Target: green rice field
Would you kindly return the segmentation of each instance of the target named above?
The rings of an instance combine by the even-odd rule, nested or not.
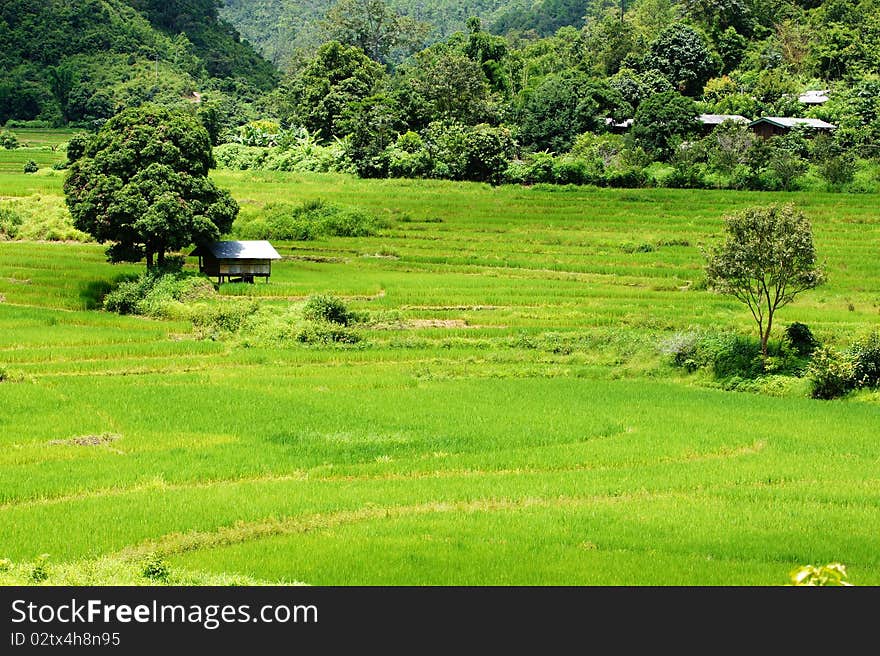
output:
[[[256,303],[283,317],[297,315],[310,295],[330,292],[373,320],[358,327],[360,342],[328,345],[200,333],[185,313],[161,319],[116,315],[99,309],[100,292],[144,265],[109,265],[98,243],[0,241],[0,482],[0,583],[86,584],[533,585],[784,586],[796,566],[841,562],[854,585],[880,585],[880,393],[863,391],[835,401],[810,400],[804,379],[789,378],[758,393],[725,391],[708,376],[671,368],[659,346],[676,332],[695,329],[753,331],[746,308],[705,288],[702,250],[720,238],[723,215],[750,205],[792,201],[810,217],[829,281],[780,311],[780,323],[805,322],[824,343],[844,345],[880,325],[880,202],[872,195],[490,186],[436,181],[369,181],[338,175],[222,171],[212,177],[234,193],[244,218],[259,217],[267,204],[321,199],[370,212],[383,221],[376,236],[275,243],[281,256],[268,283],[221,285],[215,303]],[[50,169],[64,152],[48,150],[44,169],[26,176],[18,166],[19,151],[0,151],[0,198],[63,204],[63,172]],[[159,557],[169,572],[160,582],[142,575],[142,562]],[[48,563],[47,578],[33,576],[36,562]]]

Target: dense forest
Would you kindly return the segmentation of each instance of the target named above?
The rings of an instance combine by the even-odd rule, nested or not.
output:
[[[228,2],[224,8],[213,1],[91,0],[73,5],[55,0],[11,0],[0,14],[0,63],[6,72],[0,91],[0,121],[35,119],[59,124],[101,120],[122,107],[147,101],[195,106],[215,140],[217,161],[228,167],[354,172],[365,177],[426,177],[501,182],[776,189],[824,187],[857,191],[877,188],[880,127],[880,9],[877,0],[541,0],[537,3],[472,1],[473,16],[464,19],[461,3],[368,0]],[[782,126],[772,138],[759,138],[747,123],[762,117],[819,118],[814,125]],[[279,66],[274,66],[257,55],[222,16],[252,35],[267,27],[260,46]],[[810,90],[821,99],[815,103],[802,97]],[[718,126],[699,118],[717,114]]]
[[[198,92],[214,91],[238,99],[253,98],[275,86],[278,76],[276,69],[239,38],[235,28],[219,18],[215,0],[82,0],[74,3],[61,0],[4,0],[0,7],[0,121],[37,121],[46,125],[81,124],[105,120],[121,108],[150,101],[176,104]]]

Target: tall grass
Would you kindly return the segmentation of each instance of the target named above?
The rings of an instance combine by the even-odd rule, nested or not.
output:
[[[658,345],[679,330],[750,332],[751,320],[738,302],[713,294],[701,285],[702,249],[719,237],[724,213],[781,195],[727,192],[500,187],[432,181],[362,181],[348,176],[219,171],[213,176],[240,201],[245,222],[256,220],[271,202],[298,206],[320,198],[379,218],[375,235],[274,243],[282,255],[268,283],[223,286],[201,302],[209,308],[254,300],[273,321],[298,321],[308,297],[331,293],[359,317],[360,343],[345,349],[276,337],[269,341],[194,330],[192,312],[161,320],[100,311],[103,294],[144,266],[108,264],[101,244],[0,241],[0,368],[16,374],[0,382],[0,556],[21,566],[48,552],[62,581],[138,581],[131,558],[162,552],[179,581],[301,581],[314,584],[783,585],[791,568],[809,562],[844,562],[853,584],[879,584],[876,428],[880,414],[877,395],[866,391],[844,401],[820,402],[793,388],[777,397],[720,391],[665,365]],[[814,221],[817,250],[827,261],[830,282],[782,310],[781,322],[803,321],[823,343],[844,344],[880,323],[880,265],[873,247],[880,225],[872,195],[788,194]],[[0,172],[0,197],[38,196],[47,208],[63,206],[59,175]]]

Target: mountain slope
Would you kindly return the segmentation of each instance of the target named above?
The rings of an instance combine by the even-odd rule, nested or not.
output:
[[[227,92],[238,93],[240,88],[251,89],[250,95],[275,86],[276,70],[246,43],[242,43],[234,29],[216,15],[216,5],[208,0],[162,2],[110,0],[4,0],[0,5],[0,125],[9,119],[42,121],[52,124],[95,121],[109,117],[119,108],[147,101],[176,102],[194,98],[193,91],[223,87]]]
[[[313,49],[321,43],[321,31],[320,22],[337,0],[224,0],[219,15],[232,24],[269,60],[283,68],[297,49]],[[498,10],[508,5],[510,0],[462,0],[458,2],[450,2],[443,0],[388,0],[388,4],[400,13],[430,24],[433,29],[430,41],[440,40],[456,31],[464,29],[467,19],[472,16],[478,16],[487,20]]]

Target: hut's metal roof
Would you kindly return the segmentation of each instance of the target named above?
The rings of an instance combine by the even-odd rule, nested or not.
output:
[[[811,118],[789,117],[762,117],[752,122],[749,126],[754,126],[761,123],[769,123],[778,127],[788,128],[792,128],[798,125],[804,125],[816,129],[836,129],[835,125],[826,122],[819,119]]]
[[[700,114],[698,120],[705,125],[719,125],[726,121],[731,121],[737,123],[749,123],[748,119],[740,115],[712,114]]]
[[[810,104],[822,104],[828,101],[830,90],[827,89],[823,90],[810,90],[806,91],[797,98],[801,103]]]
[[[260,241],[218,241],[196,248],[190,255],[204,255],[208,253],[218,259],[235,259],[239,260],[250,259],[282,259],[270,242],[262,240]]]

